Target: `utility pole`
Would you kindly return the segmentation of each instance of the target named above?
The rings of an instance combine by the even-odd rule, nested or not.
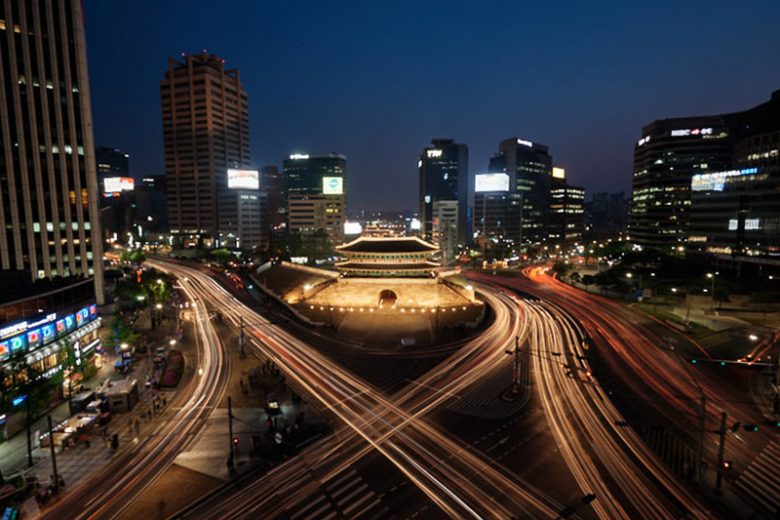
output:
[[[697,443],[695,471],[695,482],[700,484],[702,475],[702,467],[703,449],[705,432],[706,412],[706,398],[703,391],[700,400],[699,419],[700,419],[698,443]]]
[[[229,438],[229,443],[230,451],[229,455],[228,464],[230,471],[232,472],[235,466],[234,453],[233,430],[232,398],[228,395],[228,416]]]
[[[512,378],[513,379],[512,386],[512,393],[517,395],[520,391],[521,358],[520,357],[521,351],[519,343],[519,336],[516,336],[515,341],[515,346],[513,350],[507,350],[506,353],[514,356],[513,357]]]
[[[773,403],[773,410],[776,416],[780,413],[780,352],[777,356],[777,361],[776,370],[774,378],[774,387],[775,393]]]
[[[718,460],[718,469],[716,481],[716,493],[721,494],[721,486],[724,469],[724,456],[726,436],[727,430],[726,432],[727,413],[723,412],[721,416],[721,423],[719,431],[720,438]]]
[[[27,447],[28,463],[28,467],[33,467],[34,464],[32,454],[32,443],[31,434],[32,422],[30,400],[29,391],[28,387],[28,392],[25,396],[26,414],[26,427]]]
[[[244,325],[243,314],[240,317],[240,332],[239,339],[240,355],[241,359],[245,357],[245,342],[244,329]]]
[[[54,482],[54,489],[56,495],[59,491],[59,478],[56,461],[56,456],[52,425],[51,416],[47,415],[49,438],[50,449],[52,461],[53,474]]]

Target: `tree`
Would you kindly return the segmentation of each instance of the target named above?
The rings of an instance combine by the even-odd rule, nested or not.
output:
[[[553,272],[561,276],[565,275],[566,273],[569,269],[569,265],[562,261],[556,261],[552,268]]]
[[[131,345],[137,342],[140,336],[133,330],[132,326],[125,321],[117,312],[111,319],[108,324],[108,327],[111,332],[105,339],[105,347],[117,351],[123,343]]]
[[[587,274],[582,276],[582,282],[585,286],[587,291],[589,286],[595,283],[595,279],[593,275]]]
[[[570,279],[575,283],[579,283],[581,280],[581,275],[578,273],[580,272],[574,272],[570,275]]]
[[[231,251],[226,248],[219,248],[212,251],[211,255],[215,260],[225,266],[229,261],[233,259],[233,255]]]
[[[729,302],[729,294],[728,290],[722,287],[718,287],[720,288],[716,288],[713,294],[714,300],[718,302],[718,309],[722,308],[722,303]]]
[[[120,255],[120,259],[121,261],[137,265],[143,263],[146,259],[145,253],[140,249],[136,249],[132,250],[124,250]]]

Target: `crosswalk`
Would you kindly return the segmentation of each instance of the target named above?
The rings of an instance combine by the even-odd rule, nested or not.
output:
[[[683,478],[691,478],[695,471],[695,451],[688,446],[675,435],[667,430],[663,429],[645,426],[638,426],[637,431],[645,442],[661,459],[672,472]]]
[[[338,518],[361,519],[382,519],[391,517],[390,511],[380,498],[355,470],[350,470],[341,476],[320,488],[320,492],[309,501],[305,502],[289,512],[289,520],[329,520]]]
[[[508,400],[503,398],[511,387],[512,377],[512,366],[509,358],[506,363],[484,378],[461,393],[459,398],[447,405],[448,410],[466,415],[488,419],[505,419],[519,412],[526,405],[526,398]]]
[[[739,476],[733,486],[751,502],[756,504],[773,518],[780,518],[780,441],[774,441],[765,447],[762,451]]]

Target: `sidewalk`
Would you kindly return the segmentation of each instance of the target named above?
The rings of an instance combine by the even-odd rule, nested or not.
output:
[[[154,368],[150,367],[148,353],[135,353],[132,372],[125,375],[114,373],[114,363],[117,358],[113,353],[106,352],[104,364],[98,372],[85,386],[92,389],[98,388],[105,380],[136,379],[140,398],[131,412],[113,414],[110,422],[104,427],[96,426],[90,436],[89,446],[83,441],[68,449],[56,448],[56,460],[58,472],[66,484],[66,489],[74,486],[98,470],[114,456],[115,451],[110,448],[109,440],[115,432],[119,435],[119,451],[139,435],[147,424],[154,420],[151,414],[152,406],[152,389],[145,386],[147,376],[154,379]],[[0,444],[0,470],[5,478],[21,473],[28,476],[37,476],[40,481],[47,484],[53,472],[50,447],[40,447],[32,450],[34,466],[28,468],[26,429]],[[33,440],[37,430],[41,436],[48,432],[47,414],[51,416],[53,428],[71,416],[67,399],[65,399],[46,414],[33,423],[31,430]],[[147,348],[155,348],[174,333],[175,322],[173,318],[165,320],[155,331],[151,331]],[[161,397],[170,402],[173,389],[156,392]],[[142,316],[136,323],[137,329],[143,322],[146,326],[141,332],[148,330],[149,319]],[[101,434],[105,427],[106,436]]]
[[[273,465],[296,451],[301,443],[305,443],[326,429],[326,420],[315,405],[299,400],[281,374],[276,375],[274,367],[267,366],[254,347],[247,345],[245,358],[240,357],[237,336],[233,332],[222,329],[220,333],[228,350],[230,374],[224,399],[211,415],[194,445],[177,457],[176,464],[189,469],[224,481],[230,479],[226,462],[229,455],[230,438],[228,432],[227,396],[231,396],[233,409],[233,435],[239,439],[235,452],[235,466],[238,472],[264,464]],[[269,396],[278,402],[281,413],[275,418],[269,418],[265,410]],[[278,444],[274,437],[277,432],[282,435],[282,443]],[[256,374],[250,381],[250,372]]]

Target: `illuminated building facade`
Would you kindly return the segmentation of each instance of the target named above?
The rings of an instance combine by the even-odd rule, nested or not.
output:
[[[99,303],[103,303],[103,270],[97,180],[83,20],[82,2],[74,0],[46,3],[10,0],[0,5],[0,160],[0,271],[25,271],[30,282],[56,276],[93,276],[95,292]],[[52,19],[61,22],[54,26]]]
[[[248,102],[247,95],[241,83],[239,71],[235,69],[225,69],[223,58],[203,52],[195,55],[183,54],[181,60],[169,59],[167,72],[160,85],[167,187],[168,210],[171,232],[180,244],[195,245],[207,237],[218,238],[220,192],[227,189],[227,171],[231,168],[240,168],[250,165]]]
[[[776,91],[770,101],[743,113],[735,115],[734,132],[733,165],[730,169],[715,172],[707,170],[694,175],[691,182],[690,222],[687,247],[689,252],[713,254],[719,257],[752,263],[780,265],[780,91]]]
[[[503,260],[517,254],[522,238],[522,198],[510,191],[509,175],[503,172],[503,158],[492,158],[490,169],[493,173],[475,174],[474,217],[474,242],[489,259]]]
[[[644,246],[701,252],[748,258],[764,256],[774,233],[772,221],[762,207],[772,207],[771,194],[777,162],[777,134],[780,129],[780,91],[775,91],[769,101],[745,111],[715,116],[659,120],[644,128],[643,135],[635,147],[633,198],[630,217],[631,242]],[[757,225],[756,218],[764,222]]]
[[[120,150],[108,147],[97,147],[96,152],[98,182],[100,190],[99,202],[101,217],[101,228],[105,239],[117,239],[124,244],[128,233],[135,234],[134,226],[136,222],[135,205],[135,180],[130,176],[129,169],[130,156]]]
[[[655,121],[643,128],[642,137],[635,146],[632,197],[629,230],[632,242],[643,247],[673,249],[683,248],[687,237],[691,179],[695,172],[703,170],[717,171],[727,169],[731,162],[731,134],[728,123],[723,116],[679,118]]]
[[[287,203],[287,227],[290,232],[301,236],[303,240],[317,240],[324,237],[332,248],[344,241],[344,225],[346,218],[346,205],[345,184],[347,164],[345,155],[331,153],[320,155],[294,154],[285,159],[283,164],[285,187],[285,195]]]
[[[563,168],[553,167],[550,197],[548,232],[548,240],[554,244],[569,245],[582,242],[584,223],[584,208],[585,190],[581,187],[569,185],[566,178],[566,174]]]
[[[470,195],[468,163],[468,147],[464,144],[458,144],[452,139],[433,139],[430,146],[423,149],[418,161],[419,185],[419,201],[421,228],[421,235],[428,240],[433,239],[434,227],[434,204],[440,201],[456,201],[458,206],[457,239],[459,244],[467,244],[471,238],[471,215],[472,199]]]
[[[64,383],[61,395],[66,396],[69,389],[77,388],[81,381],[81,373],[88,364],[102,365],[103,348],[99,333],[101,319],[98,315],[92,280],[65,280],[52,281],[37,285],[32,292],[22,285],[16,292],[17,296],[8,298],[10,291],[0,293],[0,345],[0,402],[8,403],[25,398],[25,385],[62,374]],[[11,413],[6,424],[0,424],[0,429],[6,428],[5,434],[12,434],[24,426],[24,414]],[[14,283],[10,280],[3,280],[4,289],[12,289]],[[25,296],[17,297],[23,291]]]
[[[433,203],[433,222],[432,239],[434,243],[438,244],[441,254],[441,260],[444,265],[452,265],[456,262],[458,254],[458,237],[459,205],[458,201],[439,200]]]

